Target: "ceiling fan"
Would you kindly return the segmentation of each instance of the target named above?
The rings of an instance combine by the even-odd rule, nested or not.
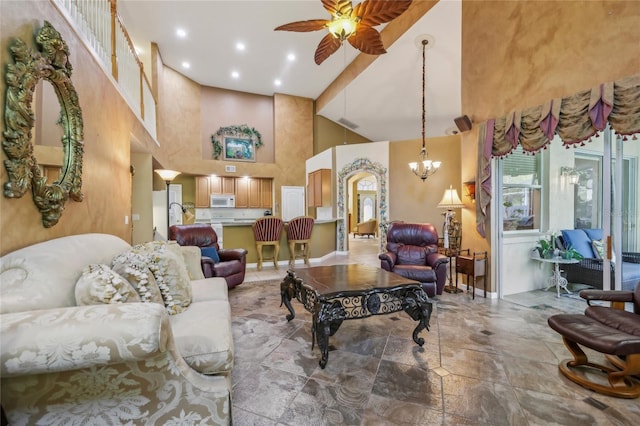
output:
[[[373,26],[389,22],[404,12],[411,4],[412,0],[365,0],[353,7],[351,0],[321,0],[324,8],[330,13],[332,19],[318,19],[294,22],[278,26],[275,30],[306,32],[328,29],[329,33],[320,42],[315,53],[315,62],[319,65],[339,49],[345,39],[355,48],[366,54],[377,55],[386,53],[379,33]]]

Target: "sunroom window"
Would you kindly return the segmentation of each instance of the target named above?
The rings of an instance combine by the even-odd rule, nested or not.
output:
[[[518,146],[511,154],[502,160],[502,181],[503,185],[501,203],[502,207],[503,231],[539,230],[541,221],[541,192],[542,188],[539,181],[542,169],[542,153],[532,155],[523,151],[522,147]]]

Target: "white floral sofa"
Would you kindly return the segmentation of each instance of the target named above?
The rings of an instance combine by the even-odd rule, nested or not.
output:
[[[234,359],[230,312],[225,278],[204,278],[200,270],[200,249],[164,243],[150,243],[149,252],[160,265],[164,263],[166,276],[155,279],[157,287],[150,282],[136,282],[108,271],[117,269],[114,258],[121,258],[120,271],[125,275],[133,269],[124,263],[135,250],[119,237],[103,234],[84,234],[54,239],[18,250],[0,258],[0,319],[1,403],[10,425],[41,424],[124,424],[175,425],[190,424],[231,425],[230,374]],[[174,300],[165,293],[157,304],[158,280],[170,287]],[[180,274],[184,279],[185,270],[188,278],[186,286],[170,282]]]

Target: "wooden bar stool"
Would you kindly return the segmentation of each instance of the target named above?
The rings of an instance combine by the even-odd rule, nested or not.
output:
[[[280,240],[283,228],[283,223],[282,219],[274,217],[263,217],[257,219],[255,223],[252,226],[256,243],[258,260],[257,269],[262,270],[263,254],[263,246],[273,246],[273,260],[275,269],[278,269],[278,258],[280,247]]]
[[[289,221],[286,228],[289,251],[290,255],[289,266],[293,268],[296,258],[303,258],[306,265],[309,265],[310,247],[310,240],[315,220],[314,218],[307,216],[301,216],[293,218]],[[301,252],[297,254],[296,249],[299,245]]]

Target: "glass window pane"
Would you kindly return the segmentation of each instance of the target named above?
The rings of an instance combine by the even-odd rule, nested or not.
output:
[[[523,151],[520,145],[512,154],[503,159],[503,196],[502,201],[503,215],[503,230],[510,231],[540,229],[541,211],[541,187],[539,183],[542,157],[540,153],[532,155]]]

